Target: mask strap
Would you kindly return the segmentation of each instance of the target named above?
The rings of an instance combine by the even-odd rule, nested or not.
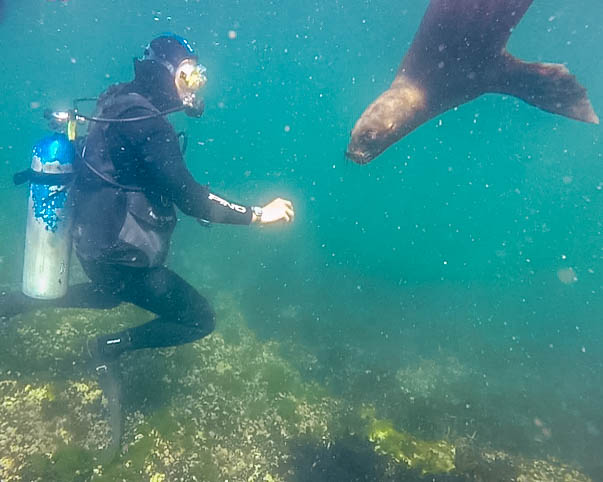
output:
[[[146,49],[142,60],[151,60],[160,64],[164,66],[170,73],[173,77],[175,74],[175,67],[169,62],[163,59],[156,55],[156,54],[152,48],[149,43]]]

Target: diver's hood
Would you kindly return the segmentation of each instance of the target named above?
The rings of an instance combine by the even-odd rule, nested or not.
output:
[[[146,60],[134,59],[134,65],[135,77],[132,83],[134,90],[142,95],[146,98],[160,111],[164,111],[182,106],[182,101],[179,96],[176,87],[173,76],[164,65],[153,60]]]

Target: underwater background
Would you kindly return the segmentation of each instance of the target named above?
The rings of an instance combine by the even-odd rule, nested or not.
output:
[[[99,462],[91,434],[107,417],[93,378],[77,361],[87,336],[143,322],[149,314],[128,306],[109,311],[45,310],[19,316],[0,328],[0,480],[27,480],[603,480],[603,233],[603,153],[601,128],[549,114],[509,96],[486,95],[430,121],[364,167],[346,161],[343,156],[351,127],[367,105],[388,87],[426,9],[428,1],[340,0],[297,2],[273,1],[114,0],[6,1],[1,13],[0,180],[0,288],[18,289],[21,277],[27,198],[26,188],[12,186],[12,174],[29,166],[33,143],[48,132],[43,109],[69,109],[73,98],[95,96],[112,83],[132,79],[132,60],[156,34],[168,31],[186,36],[208,71],[205,115],[199,120],[176,114],[170,120],[190,136],[186,162],[197,179],[231,200],[263,205],[276,196],[291,198],[297,211],[294,225],[269,228],[218,226],[205,229],[183,215],[174,237],[169,265],[210,299],[218,312],[218,332],[186,347],[126,355],[122,361],[124,430],[119,454],[110,462]],[[509,51],[523,60],[565,63],[587,90],[597,114],[603,113],[603,4],[599,1],[536,0],[510,38]],[[453,453],[454,464],[416,463],[403,453],[410,440],[430,453]],[[88,422],[70,426],[60,423],[85,412]],[[550,475],[520,475],[530,465]],[[36,425],[28,425],[25,415],[35,413]],[[256,427],[279,421],[264,433]]]

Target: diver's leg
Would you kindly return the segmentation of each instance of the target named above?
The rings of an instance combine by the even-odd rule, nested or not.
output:
[[[125,266],[107,265],[102,270],[105,276],[105,282],[113,286],[114,292],[121,300],[132,303],[156,314],[157,318],[137,327],[97,338],[98,347],[93,347],[100,352],[100,358],[109,361],[114,360],[125,351],[146,348],[174,346],[194,341],[207,335],[213,331],[215,324],[215,315],[207,300],[203,297],[188,283],[172,271],[164,267],[154,268],[134,268]]]
[[[92,282],[86,282],[70,286],[66,295],[62,298],[56,300],[56,306],[60,307],[71,308],[111,309],[117,306],[121,303],[121,299],[117,296],[111,290]]]
[[[35,300],[26,296],[21,291],[11,291],[7,292],[0,292],[0,322],[5,321],[17,315],[31,310],[37,308],[33,305],[41,300]]]
[[[59,307],[66,308],[89,308],[106,309],[114,307],[120,304],[120,299],[102,287],[92,283],[88,282],[70,286],[67,293],[64,297],[57,299],[45,300],[32,298],[25,295],[21,291],[0,292],[0,321],[5,321],[19,314],[39,309]]]
[[[179,345],[194,341],[210,334],[215,329],[215,313],[207,300],[202,296],[187,282],[171,270],[163,267],[150,269],[146,275],[139,291],[133,291],[133,295],[129,301],[158,315],[158,317],[144,324],[129,330],[132,342],[132,349],[160,347]]]

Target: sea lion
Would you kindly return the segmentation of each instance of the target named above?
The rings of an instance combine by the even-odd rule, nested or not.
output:
[[[534,0],[431,0],[410,48],[405,56],[389,89],[379,96],[364,112],[354,126],[346,153],[348,158],[359,164],[368,163],[390,146],[433,117],[488,92],[512,95],[546,111],[586,122],[598,124],[599,120],[587,97],[586,91],[564,65],[547,63],[526,63],[507,53],[506,45],[512,31]]]

